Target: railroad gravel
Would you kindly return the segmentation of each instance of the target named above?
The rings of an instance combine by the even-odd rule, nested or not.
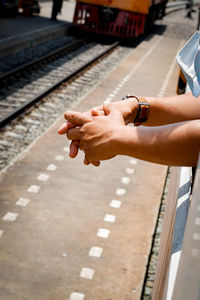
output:
[[[102,79],[128,55],[132,50],[132,48],[120,46],[110,54],[100,60],[81,74],[74,79],[70,80],[70,82],[64,83],[48,96],[43,99],[23,115],[17,118],[5,127],[0,130],[0,170],[4,169],[7,166],[12,163],[14,159],[48,128],[52,125],[58,117],[83,97]],[[76,61],[81,61],[78,57]],[[41,84],[41,80],[37,82]]]
[[[36,46],[32,45],[25,49],[19,51],[13,54],[0,59],[0,75],[13,69],[24,64],[42,56],[56,49],[66,45],[70,43],[74,38],[75,37],[69,36],[60,36],[42,43]]]

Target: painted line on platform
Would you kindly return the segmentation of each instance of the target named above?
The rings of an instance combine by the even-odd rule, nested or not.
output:
[[[81,272],[80,273],[80,277],[86,279],[92,280],[94,276],[95,272],[95,270],[90,268],[84,268],[86,267],[82,268]]]

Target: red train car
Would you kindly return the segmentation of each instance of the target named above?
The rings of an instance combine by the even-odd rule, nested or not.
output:
[[[77,0],[76,5],[73,22],[78,28],[87,32],[91,32],[100,34],[104,34],[119,37],[132,37],[137,36],[141,34],[146,31],[150,31],[153,24],[155,20],[164,17],[167,0],[129,0],[125,1],[117,0]]]

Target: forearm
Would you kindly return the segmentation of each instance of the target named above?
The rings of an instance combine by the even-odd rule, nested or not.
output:
[[[161,126],[156,128],[152,127],[141,127],[135,128],[127,126],[121,130],[123,131],[116,138],[117,143],[116,144],[118,154],[131,156],[148,161],[161,164],[179,166],[177,165],[186,166],[194,166],[197,164],[198,156],[200,149],[200,121],[196,121],[184,122],[165,126]]]
[[[156,126],[185,121],[190,120],[200,119],[200,99],[194,97],[190,94],[185,94],[180,96],[167,97],[163,98],[149,97],[145,97],[150,105],[149,116],[147,122],[143,125],[148,126]]]

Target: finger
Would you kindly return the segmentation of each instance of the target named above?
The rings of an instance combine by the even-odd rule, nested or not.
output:
[[[70,150],[69,155],[71,158],[75,158],[77,156],[79,149],[79,141],[73,140],[70,145]]]
[[[62,124],[58,130],[58,133],[61,134],[66,134],[69,129],[74,127],[77,125],[70,122],[66,122]]]
[[[91,161],[91,165],[92,164],[97,167],[100,165],[100,161]]]
[[[81,135],[82,135],[80,131],[80,127],[76,127],[76,128],[69,129],[67,133],[67,138],[70,140],[79,140],[81,139]]]
[[[67,121],[68,119],[68,121],[77,125],[82,125],[92,120],[90,116],[86,114],[78,112],[73,111],[69,111],[67,112],[66,112],[64,116]]]
[[[94,116],[104,116],[105,114],[103,110],[99,110],[94,108],[94,109],[91,110],[91,115]]]
[[[87,165],[91,164],[90,163],[95,166],[98,167],[100,165],[100,161],[89,161],[85,155],[84,162],[84,164]]]
[[[116,118],[124,122],[123,116],[119,109],[115,106],[111,104],[104,102],[103,106],[105,114],[108,115],[114,116]]]
[[[89,165],[91,163],[87,160],[86,155],[84,159],[84,164],[87,165]]]

